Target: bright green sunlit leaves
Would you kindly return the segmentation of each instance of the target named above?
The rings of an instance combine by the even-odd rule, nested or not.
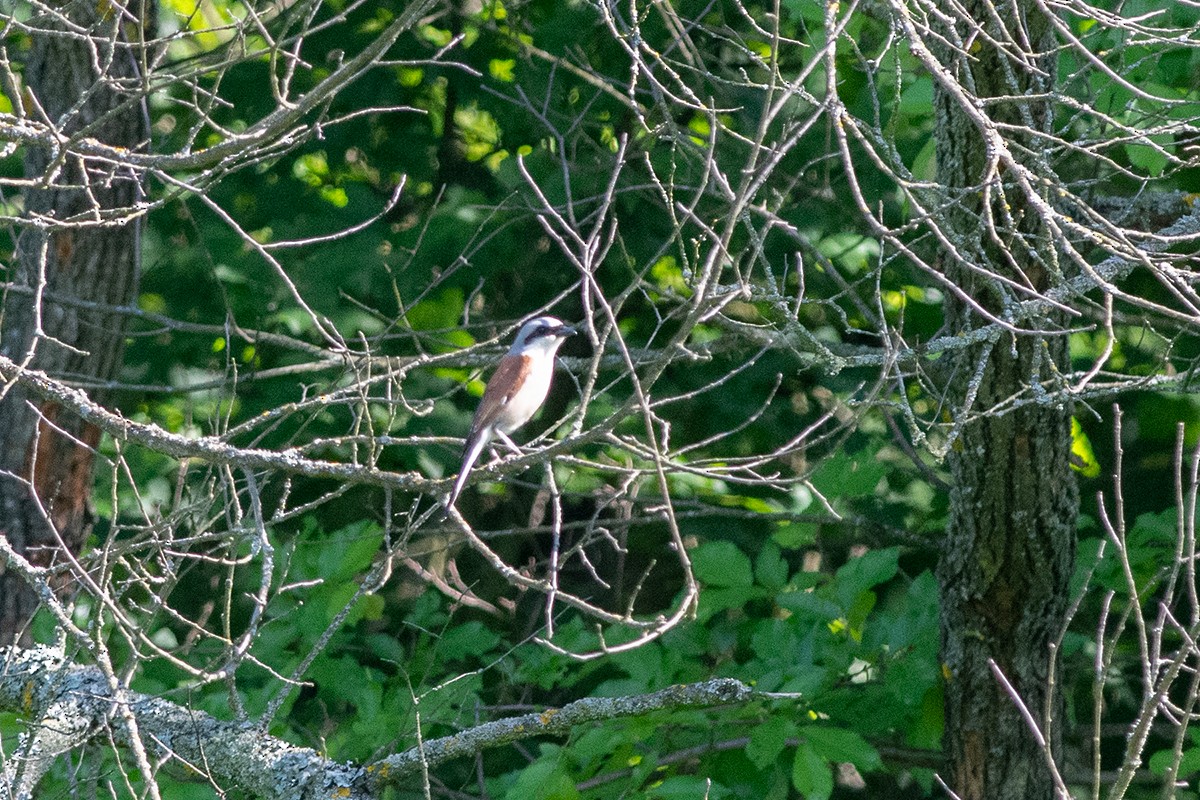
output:
[[[1070,459],[1072,468],[1086,477],[1093,478],[1100,474],[1101,466],[1096,457],[1090,441],[1077,418],[1071,417],[1071,454]]]

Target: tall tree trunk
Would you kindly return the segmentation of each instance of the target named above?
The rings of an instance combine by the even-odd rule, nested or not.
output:
[[[22,229],[3,304],[0,350],[5,356],[62,379],[83,384],[95,400],[103,402],[107,392],[96,385],[115,379],[121,364],[125,325],[122,316],[91,305],[126,305],[134,300],[139,277],[141,221],[132,210],[144,194],[140,178],[126,169],[31,147],[25,154],[25,175],[40,182],[24,193],[26,224]],[[142,5],[80,1],[50,6],[91,35],[55,35],[67,26],[45,14],[28,23],[44,31],[33,38],[25,65],[24,109],[32,118],[53,123],[63,136],[84,136],[129,149],[142,147],[149,138],[136,50],[127,41],[137,41],[135,19]],[[91,528],[90,497],[94,448],[100,439],[98,430],[52,405],[36,400],[13,384],[0,401],[0,467],[7,477],[0,479],[0,530],[16,551],[40,567],[61,563],[65,550],[78,553]],[[36,596],[22,579],[0,563],[0,645],[28,641],[27,623],[38,605]]]
[[[1063,625],[1074,555],[1078,496],[1070,461],[1070,404],[1028,404],[1006,413],[983,413],[1017,397],[1031,399],[1036,382],[1053,391],[1057,376],[1068,371],[1068,339],[1061,335],[1006,334],[998,341],[969,348],[953,361],[947,392],[960,414],[977,415],[964,428],[949,458],[953,481],[949,526],[939,570],[943,659],[947,671],[945,740],[951,788],[964,800],[1041,800],[1054,792],[1046,758],[1011,697],[1003,691],[988,663],[995,662],[1039,724],[1048,708],[1053,718],[1051,742],[1056,745],[1061,724],[1061,696],[1047,696],[1051,645]],[[980,126],[949,88],[941,85],[936,96],[939,182],[953,202],[947,221],[960,255],[993,274],[984,275],[946,253],[944,271],[972,300],[996,315],[1027,296],[996,279],[1001,277],[1040,293],[1062,279],[1047,232],[1009,167],[992,162]],[[960,19],[944,41],[959,43],[938,54],[959,85],[976,98],[1018,98],[973,105],[993,121],[1026,128],[1025,134],[1004,133],[1014,152],[1037,174],[1045,144],[1034,132],[1048,130],[1053,121],[1048,95],[1054,82],[1053,31],[1035,3],[1018,0],[997,4],[968,0],[959,6]],[[965,332],[987,321],[965,301],[957,298],[948,303],[948,321],[954,331]],[[1022,327],[1064,331],[1064,320],[1050,316],[1025,322]],[[986,221],[990,216],[997,235],[992,237]]]

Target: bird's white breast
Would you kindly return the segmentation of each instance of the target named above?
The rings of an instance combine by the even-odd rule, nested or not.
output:
[[[497,417],[496,428],[506,434],[512,433],[527,422],[539,408],[546,397],[553,373],[554,361],[552,352],[548,357],[535,357],[530,359],[528,371],[522,384],[507,403],[503,413]]]
[[[545,400],[553,374],[555,355],[564,338],[560,335],[535,336],[531,341],[527,331],[533,323],[527,323],[517,341],[506,356],[496,374],[503,381],[495,387],[499,395],[509,399],[494,415],[481,409],[494,429],[505,434],[512,433],[530,419]],[[512,390],[503,384],[504,380],[511,380],[517,385]],[[519,359],[520,369],[505,364]],[[489,384],[489,393],[494,388]]]

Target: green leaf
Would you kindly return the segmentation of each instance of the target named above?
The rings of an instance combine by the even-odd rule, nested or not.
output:
[[[927,75],[919,75],[915,79],[908,83],[901,92],[900,101],[900,111],[905,114],[913,116],[928,115],[933,107],[934,94],[933,87],[933,79]]]
[[[727,609],[742,609],[754,598],[761,596],[761,590],[757,590],[752,587],[718,587],[706,586],[701,594],[697,611],[697,620],[704,624],[716,614]]]
[[[1156,177],[1162,174],[1168,163],[1168,158],[1165,152],[1167,141],[1160,141],[1160,136],[1143,137],[1148,141],[1161,145],[1157,147],[1151,144],[1125,144],[1126,153],[1131,164],[1151,176]]]
[[[825,5],[817,0],[784,0],[783,7],[788,13],[799,17],[811,24],[821,25],[824,20]]]
[[[780,594],[776,600],[780,607],[823,621],[840,618],[844,610],[839,605],[812,592],[798,591]]]
[[[504,796],[512,800],[576,800],[580,795],[573,780],[560,765],[558,758],[559,747],[542,745],[542,758],[525,768]]]
[[[863,771],[879,770],[882,766],[882,761],[877,750],[859,734],[849,729],[813,725],[800,728],[799,734],[821,757],[834,762],[850,762]]]
[[[692,561],[696,576],[702,583],[714,586],[737,587],[749,587],[753,585],[751,565],[749,557],[730,542],[707,542],[692,552]]]
[[[878,240],[856,233],[844,231],[832,234],[819,241],[817,246],[820,252],[852,273],[857,273],[866,270],[878,259],[880,248]]]
[[[464,307],[465,300],[462,290],[457,288],[449,288],[439,292],[431,298],[426,299],[409,308],[406,313],[407,320],[414,330],[456,329]]]
[[[471,621],[447,628],[438,642],[438,651],[445,660],[457,660],[468,657],[481,657],[489,653],[500,641],[500,634],[488,630],[480,621]]]
[[[754,728],[751,733],[744,753],[758,769],[764,770],[773,764],[786,747],[788,736],[795,732],[795,726],[783,716],[772,716]]]
[[[1100,474],[1101,468],[1093,450],[1090,440],[1084,432],[1077,418],[1071,417],[1071,432],[1072,442],[1070,458],[1071,467],[1086,477],[1093,478]]]
[[[513,82],[515,78],[514,73],[516,63],[515,59],[491,59],[489,62],[489,72],[492,77],[498,80],[506,82]]]
[[[781,556],[779,548],[774,542],[768,541],[761,550],[755,563],[755,579],[759,585],[769,590],[778,591],[786,585],[789,572],[788,564]]]
[[[932,181],[936,179],[936,140],[931,136],[914,158],[911,168],[914,178]]]
[[[861,641],[864,627],[868,616],[875,606],[877,598],[874,592],[864,591],[859,593],[855,599],[846,610],[846,621],[849,626],[851,637],[856,641]]]
[[[914,747],[936,750],[940,747],[944,730],[945,718],[944,699],[941,681],[927,690],[923,696],[918,715],[906,732],[906,742]]]
[[[838,570],[833,581],[834,592],[843,609],[849,609],[854,606],[859,594],[893,578],[898,572],[899,547],[893,547],[880,550],[873,550],[849,561]]]
[[[649,787],[645,792],[646,797],[664,798],[666,800],[700,800],[704,798],[711,800],[727,796],[729,792],[727,788],[702,777],[692,776],[675,775],[667,778],[657,785]]]
[[[1174,752],[1172,748],[1165,748],[1154,753],[1149,760],[1148,765],[1151,772],[1157,775],[1165,775],[1170,767],[1174,759]],[[1193,748],[1184,750],[1180,755],[1179,767],[1177,771],[1180,776],[1188,775],[1200,770],[1200,749]]]
[[[355,609],[359,618],[371,621],[378,621],[382,619],[384,610],[386,606],[384,598],[377,594],[369,594],[362,598]]]
[[[816,541],[818,526],[811,523],[786,523],[777,529],[772,535],[772,539],[780,546],[786,549],[800,549],[808,547]]]
[[[888,472],[886,465],[876,460],[874,451],[864,450],[854,454],[839,452],[828,458],[817,468],[812,477],[812,483],[822,494],[831,499],[842,497],[864,495],[874,495],[876,488]]]
[[[809,743],[805,742],[798,746],[793,763],[792,776],[793,787],[807,800],[826,800],[833,792],[833,778],[830,763],[819,755]]]
[[[370,565],[382,544],[382,530],[373,521],[361,521],[347,526],[332,533],[329,542],[321,544],[318,573],[328,584],[337,584],[354,578]]]

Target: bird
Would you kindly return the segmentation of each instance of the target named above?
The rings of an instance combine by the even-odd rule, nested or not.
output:
[[[485,448],[498,436],[507,441],[508,435],[524,425],[544,403],[550,385],[557,351],[565,340],[576,333],[576,329],[551,316],[539,316],[528,321],[521,327],[509,351],[502,358],[489,380],[466,437],[460,470],[446,503],[447,510],[453,507],[467,481],[471,469]]]

